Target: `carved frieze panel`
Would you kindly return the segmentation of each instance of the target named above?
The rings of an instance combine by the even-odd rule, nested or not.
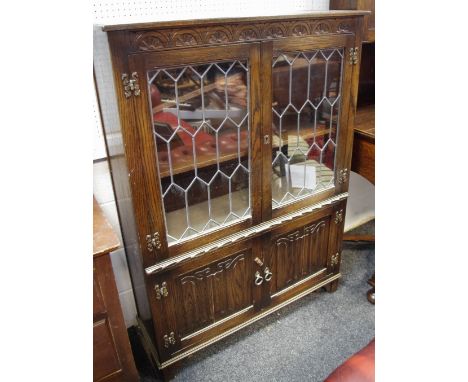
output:
[[[250,252],[237,254],[227,259],[210,264],[202,268],[179,276],[176,281],[177,296],[177,304],[176,308],[179,312],[177,316],[178,322],[178,330],[181,337],[188,335],[205,326],[212,324],[247,307],[252,304],[252,281],[250,257]]]
[[[274,274],[277,275],[273,283],[272,292],[279,291],[326,267],[328,242],[328,220],[322,220],[281,236],[276,237],[272,243],[271,264]]]
[[[216,25],[205,27],[189,27],[173,29],[163,29],[156,31],[131,32],[132,51],[156,51],[171,48],[222,44],[251,41],[258,41],[268,39],[278,39],[295,36],[297,37],[332,34],[354,33],[356,25],[354,19],[339,18],[331,19],[288,21],[279,22],[275,21],[258,23],[221,25]]]

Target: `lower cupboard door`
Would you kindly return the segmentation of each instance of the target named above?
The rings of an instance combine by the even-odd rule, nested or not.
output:
[[[259,293],[254,287],[252,247],[250,242],[224,248],[194,260],[157,277],[158,286],[164,284],[167,290],[167,297],[159,300],[155,304],[165,304],[160,309],[165,314],[166,332],[158,341],[163,341],[163,346],[167,349],[165,358],[170,358],[202,342],[206,341],[236,325],[253,313],[255,302],[260,299]]]
[[[329,275],[327,267],[329,252],[330,222],[330,216],[326,215],[308,222],[304,219],[299,219],[293,226],[289,225],[271,232],[270,239],[269,264],[272,274],[269,284],[271,300],[272,304],[287,299],[298,293],[322,281]]]

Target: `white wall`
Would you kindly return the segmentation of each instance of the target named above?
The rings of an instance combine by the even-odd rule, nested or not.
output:
[[[130,277],[124,248],[122,246],[122,239],[119,220],[116,207],[109,169],[107,160],[102,160],[94,163],[93,168],[93,192],[96,199],[107,219],[114,229],[118,236],[122,247],[110,254],[116,282],[121,304],[126,324],[129,327],[136,324],[136,309]]]

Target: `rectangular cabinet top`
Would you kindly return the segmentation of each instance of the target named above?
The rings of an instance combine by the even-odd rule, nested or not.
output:
[[[121,31],[126,30],[131,31],[153,29],[178,28],[183,27],[228,24],[239,24],[257,22],[286,21],[290,21],[306,19],[334,18],[341,17],[363,16],[371,13],[368,11],[335,10],[331,11],[311,11],[285,15],[263,16],[236,17],[230,18],[215,18],[188,20],[162,21],[138,23],[124,24],[113,24],[103,25],[102,29],[107,32],[114,31]]]

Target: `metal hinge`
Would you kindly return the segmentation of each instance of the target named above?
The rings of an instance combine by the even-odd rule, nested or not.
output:
[[[337,251],[337,253],[331,256],[331,260],[330,263],[332,267],[335,267],[339,262],[339,255],[340,255]]]
[[[152,252],[154,248],[159,249],[161,248],[161,244],[160,237],[158,232],[157,232],[152,235],[147,235],[146,238],[147,248],[149,252]]]
[[[124,94],[126,98],[129,98],[132,94],[132,92],[134,96],[139,96],[141,91],[139,85],[138,80],[138,76],[137,72],[133,72],[131,75],[131,79],[129,79],[129,77],[127,73],[123,73],[121,77],[124,87]]]
[[[166,282],[162,282],[161,287],[157,283],[154,287],[156,294],[156,299],[160,301],[161,297],[167,297],[168,295],[167,284]]]
[[[336,211],[335,215],[335,219],[334,220],[335,224],[338,224],[342,222],[343,220],[343,209],[338,210],[340,211]]]
[[[168,337],[167,333],[163,338],[164,340],[164,347],[167,348],[170,346],[168,345],[175,345],[176,341],[174,332],[171,332]]]
[[[349,53],[349,64],[354,65],[356,65],[358,62],[358,56],[359,48],[357,47],[353,48],[350,48]]]
[[[349,172],[347,168],[346,168],[339,171],[338,180],[339,184],[342,184],[347,182],[348,180],[348,174]]]

